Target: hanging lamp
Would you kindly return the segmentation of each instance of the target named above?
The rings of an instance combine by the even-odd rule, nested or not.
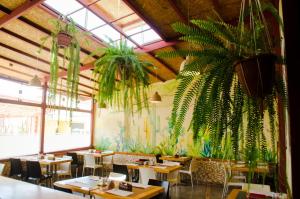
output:
[[[29,84],[30,86],[41,87],[42,85],[40,80],[37,75],[33,75],[35,76],[30,80]]]
[[[159,95],[157,91],[156,91],[152,97],[150,98],[150,102],[153,103],[159,103],[163,100],[161,100],[161,96]]]

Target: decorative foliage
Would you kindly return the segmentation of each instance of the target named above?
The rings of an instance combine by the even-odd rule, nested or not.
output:
[[[50,104],[54,104],[56,99],[57,90],[58,86],[59,72],[61,68],[59,65],[60,54],[63,56],[63,66],[67,71],[67,83],[66,87],[67,93],[67,103],[69,107],[73,107],[77,104],[78,92],[79,73],[80,63],[80,46],[78,41],[78,37],[80,33],[73,21],[67,22],[66,23],[60,20],[51,20],[55,28],[51,35],[46,37],[42,38],[42,46],[51,37],[51,51],[50,70],[49,93],[48,99]],[[68,34],[71,38],[71,43],[63,48],[58,44],[58,36],[61,32]]]
[[[127,46],[126,42],[121,41],[115,44],[110,44],[104,51],[104,55],[95,62],[95,67],[93,72],[96,79],[97,79],[99,92],[96,95],[98,103],[104,102],[118,107],[122,107],[126,110],[134,110],[135,103],[139,112],[143,106],[148,107],[147,94],[146,89],[150,83],[149,80],[147,67],[153,66],[150,63],[140,60],[138,56],[134,51],[133,48]]]
[[[193,131],[195,141],[199,140],[199,132],[203,129],[209,128],[210,132],[210,142],[204,143],[204,154],[201,156],[209,156],[220,157],[220,151],[222,151],[223,158],[246,159],[249,164],[254,164],[259,159],[265,160],[267,152],[267,136],[263,126],[264,122],[269,122],[271,133],[270,132],[272,153],[276,153],[276,143],[277,139],[275,123],[277,119],[275,108],[276,99],[278,99],[278,94],[282,94],[283,101],[285,101],[286,87],[280,79],[273,87],[272,93],[262,99],[252,98],[245,94],[242,88],[235,71],[235,64],[241,60],[262,53],[272,52],[272,48],[268,44],[265,35],[265,24],[260,22],[256,17],[252,17],[254,23],[249,27],[243,23],[235,26],[220,21],[208,20],[191,20],[193,26],[189,26],[182,23],[177,23],[173,24],[173,29],[183,35],[180,39],[188,42],[193,46],[186,50],[180,50],[168,52],[162,52],[157,56],[166,57],[176,57],[178,56],[185,57],[189,56],[193,58],[184,68],[177,77],[179,84],[174,98],[171,122],[173,129],[173,136],[178,137],[181,133],[187,112],[192,110],[193,114],[191,122],[191,127]],[[267,111],[269,116],[269,121],[265,121],[264,116]],[[255,34],[253,34],[253,27]]]

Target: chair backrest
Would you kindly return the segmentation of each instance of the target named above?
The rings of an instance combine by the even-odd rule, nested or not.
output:
[[[4,171],[5,164],[0,163],[0,177],[3,173],[3,169]]]
[[[40,163],[37,161],[26,161],[27,175],[27,179],[28,177],[35,178],[40,178],[42,177],[42,173]]]
[[[163,163],[163,160],[160,159],[161,155],[162,154],[157,154],[156,157],[156,163]]]
[[[108,179],[115,181],[125,181],[127,177],[125,174],[118,173],[112,172],[110,172]]]
[[[140,167],[139,170],[140,177],[139,180],[140,178],[140,183],[147,185],[150,178],[151,179],[156,179],[156,174],[154,170],[154,168],[148,167]]]
[[[253,192],[262,192],[266,193],[271,191],[270,189],[270,185],[256,184],[250,184],[246,183],[242,186],[242,190]]]
[[[72,195],[72,190],[70,189],[60,187],[53,185],[54,189],[60,191],[68,193],[71,193]]]
[[[84,157],[84,166],[88,166],[93,167],[96,165],[95,158],[93,154],[85,154]]]
[[[148,185],[160,186],[164,187],[164,192],[161,194],[160,194],[158,198],[163,199],[168,199],[169,197],[169,191],[170,183],[167,181],[162,181],[154,179],[149,179]]]
[[[9,176],[22,175],[23,172],[21,160],[20,159],[16,159],[12,158],[11,157],[10,162],[11,165],[10,172]]]
[[[113,156],[104,156],[103,159],[103,163],[108,164],[113,164]]]
[[[65,172],[70,172],[71,174],[71,162],[67,162],[59,164],[59,166],[60,170],[67,171]]]
[[[199,164],[197,160],[194,158],[193,158],[190,163],[189,171],[192,172],[196,172],[198,169]]]
[[[126,181],[130,180],[129,179],[129,175],[128,170],[126,165],[123,165],[113,164],[113,172],[118,173],[120,173],[126,175]]]
[[[77,154],[72,152],[68,152],[67,155],[67,156],[71,156],[72,158],[72,164],[71,162],[72,165],[77,164],[78,164],[78,159]]]

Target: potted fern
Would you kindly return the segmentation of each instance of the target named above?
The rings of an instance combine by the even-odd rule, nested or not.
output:
[[[108,47],[104,49],[104,55],[96,61],[93,73],[98,82],[96,85],[100,91],[96,95],[97,100],[99,104],[104,103],[109,104],[118,108],[122,107],[125,110],[130,110],[133,112],[135,105],[139,112],[143,106],[148,107],[147,94],[147,88],[150,83],[148,73],[147,67],[151,67],[153,65],[151,63],[141,60],[138,56],[134,51],[132,47],[128,47],[126,41],[121,41],[118,43],[112,44],[108,44]]]
[[[196,143],[199,138],[199,132],[207,128],[210,130],[210,145],[212,156],[216,156],[221,151],[227,151],[236,160],[245,159],[250,167],[255,167],[258,159],[265,161],[267,149],[271,148],[272,152],[276,153],[277,130],[276,127],[277,118],[275,105],[279,95],[281,95],[285,101],[286,91],[285,86],[281,80],[277,79],[275,85],[273,81],[271,87],[263,94],[259,93],[254,95],[247,93],[238,74],[237,70],[245,71],[244,65],[250,65],[249,62],[256,62],[257,65],[268,64],[271,66],[271,70],[266,72],[270,75],[275,73],[274,65],[275,61],[273,47],[260,42],[265,42],[266,37],[264,36],[267,23],[261,21],[252,15],[252,26],[245,25],[241,16],[240,23],[236,26],[225,23],[220,20],[191,20],[192,26],[187,25],[180,23],[173,24],[173,29],[183,35],[180,39],[191,44],[187,50],[181,50],[159,53],[158,56],[165,57],[190,57],[189,61],[180,72],[177,78],[179,82],[173,103],[171,122],[173,129],[173,136],[178,137],[181,133],[187,112],[191,109],[193,114],[190,123],[191,128],[194,134],[194,139]],[[270,10],[276,14],[274,7],[269,4],[262,7],[263,10]],[[270,128],[269,136],[264,128],[264,123],[268,123]],[[254,151],[259,151],[259,155],[253,155]],[[253,13],[259,10],[252,7]],[[265,118],[266,113],[270,119]],[[242,70],[237,68],[242,66]],[[230,146],[227,145],[229,139]],[[232,152],[229,152],[229,147]]]
[[[80,63],[80,45],[78,39],[81,33],[80,32],[73,21],[66,21],[57,19],[59,20],[53,20],[49,21],[54,25],[54,29],[50,36],[42,38],[42,47],[48,39],[51,39],[51,48],[50,69],[49,92],[48,99],[50,104],[54,104],[56,99],[57,89],[59,87],[58,83],[60,67],[59,64],[59,60],[62,54],[63,60],[63,66],[67,71],[67,83],[66,87],[67,103],[69,107],[73,107],[77,104],[78,92],[79,73]]]

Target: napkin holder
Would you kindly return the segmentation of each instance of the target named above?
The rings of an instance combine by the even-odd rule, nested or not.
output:
[[[119,185],[119,189],[121,190],[128,191],[132,191],[132,185],[129,183],[124,182],[120,182]]]

